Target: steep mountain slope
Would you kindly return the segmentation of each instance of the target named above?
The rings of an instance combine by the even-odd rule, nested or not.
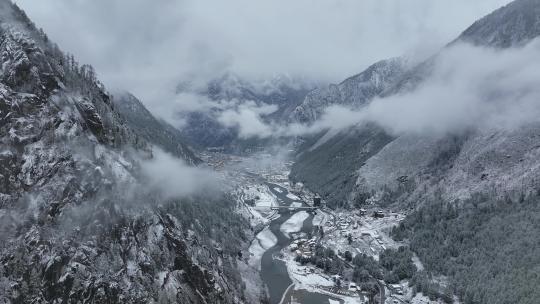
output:
[[[504,48],[515,46],[519,46],[524,44],[540,35],[540,8],[537,0],[519,0],[511,3],[504,7],[497,10],[476,22],[461,34],[457,41],[463,41],[472,43],[476,45]]]
[[[310,189],[317,189],[317,193],[334,206],[339,207],[347,207],[349,196],[355,189],[357,170],[369,159],[393,139],[380,128],[372,125],[361,128],[352,128],[344,130],[337,134],[331,134],[330,138],[326,140],[325,136],[312,138],[300,148],[305,149],[295,162],[289,177],[292,181],[305,183]],[[320,149],[317,145],[317,142],[324,141]]]
[[[360,107],[373,98],[377,96],[386,90],[389,86],[397,81],[407,69],[407,60],[400,58],[394,58],[375,63],[360,74],[351,77],[336,85],[333,84],[323,88],[317,89],[309,93],[300,105],[295,108],[292,117],[292,121],[307,123],[315,121],[324,111],[328,106],[335,105],[342,105],[354,108]]]
[[[539,172],[535,169],[538,165],[534,155],[537,153],[538,139],[534,134],[538,132],[540,125],[535,123],[508,130],[471,130],[465,134],[458,134],[444,138],[424,136],[420,139],[412,136],[403,136],[383,149],[360,170],[357,185],[364,190],[378,189],[383,185],[390,185],[395,188],[400,183],[397,179],[401,176],[407,176],[416,181],[418,189],[428,189],[426,193],[420,193],[417,189],[411,196],[410,200],[417,200],[430,195],[437,191],[442,191],[448,199],[465,199],[477,192],[496,192],[501,193],[531,191],[538,185]],[[459,36],[450,46],[460,41],[486,47],[502,48],[523,46],[540,35],[539,20],[540,1],[517,0],[476,22]],[[431,74],[435,57],[423,63],[404,76],[390,91],[395,93],[413,89]]]
[[[417,203],[434,194],[442,191],[447,198],[465,198],[478,191],[491,191],[495,189],[501,193],[534,188],[538,179],[538,165],[535,156],[539,142],[533,134],[538,131],[538,126],[534,124],[511,130],[470,130],[464,133],[442,136],[421,136],[403,135],[383,146],[361,165],[355,168],[356,176],[351,176],[351,170],[344,170],[341,179],[351,178],[356,179],[355,190],[343,197],[348,197],[350,202],[361,200],[380,190],[378,197],[384,192],[392,192],[393,202],[403,200]],[[481,46],[502,48],[510,46],[521,46],[538,36],[538,15],[530,12],[538,12],[540,1],[518,0],[500,9],[477,22],[463,33],[457,41],[473,42]],[[331,171],[330,161],[339,155],[333,152],[333,144],[340,139],[333,139],[317,146],[309,154],[301,153],[291,173],[298,181],[306,181],[308,186],[318,190],[321,185],[331,185],[330,181],[336,178],[334,173],[327,179],[314,184],[309,182],[312,178],[302,165],[310,155],[318,154],[322,157],[309,160],[313,163],[322,164],[319,173]],[[379,94],[385,97],[412,91],[429,78],[438,54],[424,62],[402,73]],[[362,146],[341,156],[347,159],[356,159],[361,152]],[[356,142],[362,142],[364,138],[358,137]],[[330,193],[331,187],[322,191]],[[402,187],[405,180],[408,187]],[[359,126],[360,130],[366,127]]]
[[[316,189],[332,206],[345,206],[351,199],[350,195],[356,187],[352,181],[357,179],[357,170],[372,156],[394,139],[377,125],[369,124],[335,133],[331,131],[307,137],[302,139],[303,144],[299,147],[299,153],[291,171],[290,178],[296,181],[305,183],[310,189]],[[338,85],[333,85],[310,92],[302,103],[296,108],[291,116],[293,122],[312,123],[331,105],[340,105],[356,109],[363,107],[374,98],[383,94],[390,89],[408,73],[407,60],[399,58],[395,58],[378,62],[359,74],[349,78]]]
[[[520,304],[537,303],[540,292],[537,287],[540,283],[538,272],[540,261],[540,248],[535,245],[540,229],[540,198],[539,193],[513,200],[509,198],[495,200],[487,196],[476,196],[465,201],[461,208],[453,204],[436,199],[408,216],[406,220],[392,232],[396,239],[408,239],[413,250],[418,254],[426,269],[430,270],[435,276],[445,276],[447,283],[442,288],[428,280],[429,275],[425,274],[413,279],[417,283],[416,290],[432,298],[449,292],[459,296],[461,303],[470,304],[478,303],[495,304],[513,303]]]
[[[0,302],[5,303],[179,303],[242,303],[243,292],[237,269],[237,256],[245,240],[244,231],[247,227],[243,220],[234,215],[232,207],[225,198],[164,199],[160,193],[148,188],[141,170],[141,164],[152,157],[152,146],[127,123],[114,107],[90,66],[79,66],[72,56],[66,56],[39,31],[20,9],[7,0],[1,0],[0,6],[0,161]],[[229,233],[221,233],[224,226]]]
[[[411,280],[416,292],[420,292],[434,300],[438,295],[449,303],[454,302],[447,294],[459,296],[459,303],[472,304],[514,303],[525,304],[538,302],[540,250],[536,240],[540,229],[538,222],[540,178],[540,121],[532,120],[505,127],[476,124],[472,127],[441,134],[425,132],[400,134],[381,142],[387,135],[383,132],[373,137],[375,133],[366,133],[374,127],[362,125],[345,132],[322,135],[321,140],[307,141],[291,172],[291,176],[326,195],[327,201],[335,206],[343,206],[346,199],[349,204],[376,204],[394,208],[409,209],[407,218],[391,233],[396,240],[408,243],[421,261],[424,269]],[[379,95],[384,98],[421,90],[424,85],[429,85],[430,78],[439,76],[436,69],[439,57],[463,42],[486,48],[496,49],[494,53],[515,52],[531,47],[537,53],[539,32],[540,0],[518,0],[481,19],[464,32],[461,36],[438,54],[406,72]],[[527,87],[512,94],[504,94],[513,89],[512,82],[497,83],[496,75],[486,81],[487,100],[483,107],[500,98],[511,105],[508,109],[519,108],[519,97],[528,93]],[[383,143],[360,164],[362,149],[372,150],[373,145],[365,145],[366,141]],[[538,88],[538,76],[520,78]],[[498,74],[519,74],[518,69],[506,69]],[[342,141],[350,142],[349,148],[335,149]],[[465,64],[473,63],[470,58],[461,58]],[[474,69],[462,64],[467,73]],[[511,111],[505,111],[502,116],[511,116]],[[525,60],[525,65],[532,65],[536,63]],[[336,195],[331,191],[346,192]],[[318,166],[318,170],[306,165]],[[538,97],[533,102],[538,105]]]
[[[135,133],[146,141],[151,143],[160,147],[165,151],[185,160],[191,164],[198,164],[200,161],[185,143],[181,132],[166,122],[155,118],[144,106],[141,101],[131,94],[126,92],[122,92],[115,95],[112,99],[115,108],[126,121],[126,122]]]
[[[450,43],[447,47],[453,46],[459,43],[468,43],[478,46],[502,49],[512,47],[517,47],[522,46],[540,35],[540,22],[538,16],[538,0],[517,0],[499,9],[477,21],[463,32],[460,36]],[[419,84],[431,75],[435,61],[439,54],[438,54],[408,70],[401,76],[399,80],[390,86],[381,96],[385,97],[411,91],[417,88]]]
[[[303,143],[299,148],[300,153],[292,168],[290,176],[292,180],[305,183],[309,187],[318,191],[331,205],[340,206],[346,205],[349,200],[349,194],[353,191],[357,168],[361,167],[365,161],[375,154],[389,142],[393,139],[376,125],[367,125],[360,129],[354,128],[342,131],[337,134],[330,132],[308,137],[302,139]],[[377,96],[383,93],[407,71],[407,63],[405,59],[398,58],[381,61],[371,66],[363,72],[347,79],[338,85],[333,85],[310,92],[303,101],[294,111],[291,115],[290,120],[296,122],[311,123],[317,120],[327,107],[334,105],[341,105],[356,109],[360,108]]]

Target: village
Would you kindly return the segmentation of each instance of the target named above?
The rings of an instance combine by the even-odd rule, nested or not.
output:
[[[388,284],[381,280],[372,279],[377,288],[373,290],[364,290],[353,281],[354,264],[352,263],[356,255],[364,255],[378,261],[381,253],[387,249],[396,249],[406,244],[394,241],[390,235],[391,229],[399,224],[406,217],[405,213],[381,209],[371,205],[355,210],[333,210],[326,207],[324,201],[316,194],[306,193],[301,185],[290,185],[291,191],[306,200],[311,200],[311,205],[319,208],[313,212],[313,232],[309,235],[304,233],[290,234],[293,239],[290,245],[282,251],[282,259],[286,262],[290,275],[297,283],[296,289],[303,289],[335,296],[345,303],[411,303],[415,304],[428,303],[440,303],[440,301],[432,301],[421,294],[414,294],[407,280],[394,284]],[[338,273],[334,274],[321,267],[315,259],[317,253],[321,248],[333,250],[335,258],[342,262]],[[419,260],[415,257],[414,262],[417,269],[424,269]]]
[[[361,209],[356,212],[335,212],[323,207],[316,212],[312,236],[299,235],[292,242],[287,249],[283,250],[283,259],[287,264],[292,277],[297,281],[300,288],[334,295],[348,303],[380,303],[381,298],[385,303],[416,303],[409,301],[412,297],[407,282],[387,285],[381,281],[374,281],[383,291],[377,290],[378,299],[373,291],[362,290],[352,279],[354,268],[352,261],[357,254],[364,254],[378,260],[379,253],[388,248],[396,248],[401,245],[390,238],[388,234],[391,228],[404,218],[404,215],[375,209],[371,210]],[[338,259],[342,262],[338,274],[334,274],[315,264],[317,252],[320,248],[331,249],[335,254],[334,258]]]
[[[386,303],[390,304],[407,303],[417,304],[426,303],[439,303],[419,294],[414,294],[406,279],[395,284],[387,284],[382,279],[368,278],[373,288],[367,290],[356,284],[353,278],[355,269],[354,258],[359,255],[378,261],[381,253],[387,249],[396,249],[405,244],[394,241],[390,236],[390,230],[405,218],[406,213],[377,208],[375,204],[368,204],[364,208],[351,210],[333,210],[327,207],[323,199],[318,195],[309,191],[300,183],[292,184],[288,178],[288,169],[291,162],[267,162],[270,156],[262,154],[250,159],[233,156],[216,155],[208,156],[210,164],[228,180],[233,180],[241,185],[236,191],[241,205],[238,210],[249,218],[254,228],[259,232],[250,249],[250,266],[260,269],[261,258],[264,252],[276,245],[277,239],[266,227],[282,214],[293,214],[292,219],[296,219],[295,228],[289,229],[282,227],[282,231],[290,237],[290,244],[282,249],[277,257],[284,262],[294,286],[290,291],[292,299],[297,291],[307,291],[326,295],[331,299],[336,299],[338,303]],[[303,221],[312,216],[312,228],[311,233],[299,231]],[[282,199],[276,197],[276,192],[286,192],[286,196],[293,202],[287,207],[281,207]],[[321,258],[322,251],[333,252],[332,257],[333,264],[329,267],[330,260],[327,256]],[[423,269],[420,263],[416,258],[415,262],[417,269]],[[302,205],[310,207],[302,210]]]

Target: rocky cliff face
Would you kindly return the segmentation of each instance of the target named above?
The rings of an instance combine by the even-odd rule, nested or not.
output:
[[[349,78],[337,85],[333,84],[313,91],[309,93],[300,105],[296,107],[291,115],[291,120],[296,122],[309,123],[316,121],[328,106],[335,105],[347,106],[353,108],[358,108],[364,105],[369,101],[383,92],[391,85],[395,83],[404,73],[407,69],[407,60],[400,58],[394,58],[375,63],[364,71],[359,74]]]
[[[145,134],[119,113],[90,66],[79,66],[72,57],[64,54],[10,1],[1,0],[0,8],[0,303],[56,303],[60,302],[99,303],[242,303],[243,292],[236,268],[238,253],[242,248],[245,226],[224,198],[208,198],[165,200],[159,194],[146,189],[139,170],[141,162],[152,157],[152,145]],[[197,217],[210,217],[217,212],[216,218],[221,220],[198,222]],[[223,221],[227,221],[228,235],[210,231],[223,228]],[[193,156],[186,150],[180,150],[187,160]]]
[[[538,125],[531,124],[505,131],[498,130],[473,129],[457,134],[442,136],[401,135],[391,139],[381,128],[378,136],[373,137],[375,125],[359,126],[357,130],[325,135],[318,140],[312,140],[313,146],[303,149],[291,171],[291,176],[322,192],[334,204],[364,203],[367,198],[378,200],[384,203],[399,202],[417,203],[432,195],[443,195],[446,199],[466,198],[475,192],[489,192],[502,194],[531,191],[538,186],[538,163],[534,160],[539,142],[534,134],[538,132]],[[456,41],[463,41],[486,47],[502,48],[523,46],[540,34],[538,14],[540,1],[518,0],[481,19],[464,32]],[[432,73],[437,55],[417,65],[397,72],[395,77],[387,77],[390,81],[376,93],[360,100],[360,104],[369,103],[374,96],[386,97],[416,90]],[[346,187],[346,193],[336,198],[331,195],[336,180],[349,185],[353,179],[355,185]],[[342,104],[340,97],[316,99],[309,104]],[[337,159],[350,163],[357,158],[362,160],[352,162],[354,169],[335,170]],[[337,151],[333,148],[335,143],[344,141],[347,137],[348,149]],[[318,165],[317,175],[313,174],[314,168],[307,169],[306,163]],[[370,136],[361,135],[371,129]]]

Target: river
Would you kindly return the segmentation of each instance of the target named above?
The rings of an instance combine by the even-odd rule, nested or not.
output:
[[[294,298],[294,303],[308,304],[329,304],[331,300],[343,303],[340,299],[333,298],[326,295],[305,291],[307,290],[287,290],[289,286],[293,283],[288,274],[287,267],[283,261],[273,258],[284,248],[290,245],[291,239],[287,238],[280,230],[281,225],[291,217],[296,212],[292,211],[286,211],[281,213],[280,217],[272,221],[269,226],[270,231],[277,237],[277,244],[264,253],[261,260],[261,276],[268,289],[269,293],[270,304],[289,303],[293,303],[290,299]],[[288,191],[287,189],[278,185],[270,183],[266,183],[272,192],[278,198],[280,206],[290,206],[295,200],[287,197]],[[301,232],[307,233],[311,233],[313,226],[313,215],[310,215],[303,223]],[[307,206],[303,201],[303,206]]]

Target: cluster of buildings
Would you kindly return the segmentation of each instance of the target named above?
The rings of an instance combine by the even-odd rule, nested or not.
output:
[[[356,283],[345,280],[342,276],[338,275],[333,275],[331,278],[334,283],[334,287],[330,287],[322,288],[328,291],[333,293],[350,297],[359,297],[356,303],[368,303],[369,293],[361,289]]]
[[[404,294],[404,290],[402,285],[398,284],[391,284],[388,286],[390,290],[394,293],[398,295],[402,295]]]
[[[329,228],[335,228],[340,231],[340,234],[343,235],[350,233],[351,232],[347,230],[351,227],[352,224],[352,229],[356,229],[360,226],[359,221],[355,220],[352,216],[344,216],[340,215],[336,219],[327,221],[325,225]]]
[[[310,259],[313,255],[314,250],[317,243],[316,239],[314,238],[307,240],[309,239],[301,238],[303,239],[298,239],[293,241],[289,247],[291,251],[297,254],[295,255],[304,259]]]

